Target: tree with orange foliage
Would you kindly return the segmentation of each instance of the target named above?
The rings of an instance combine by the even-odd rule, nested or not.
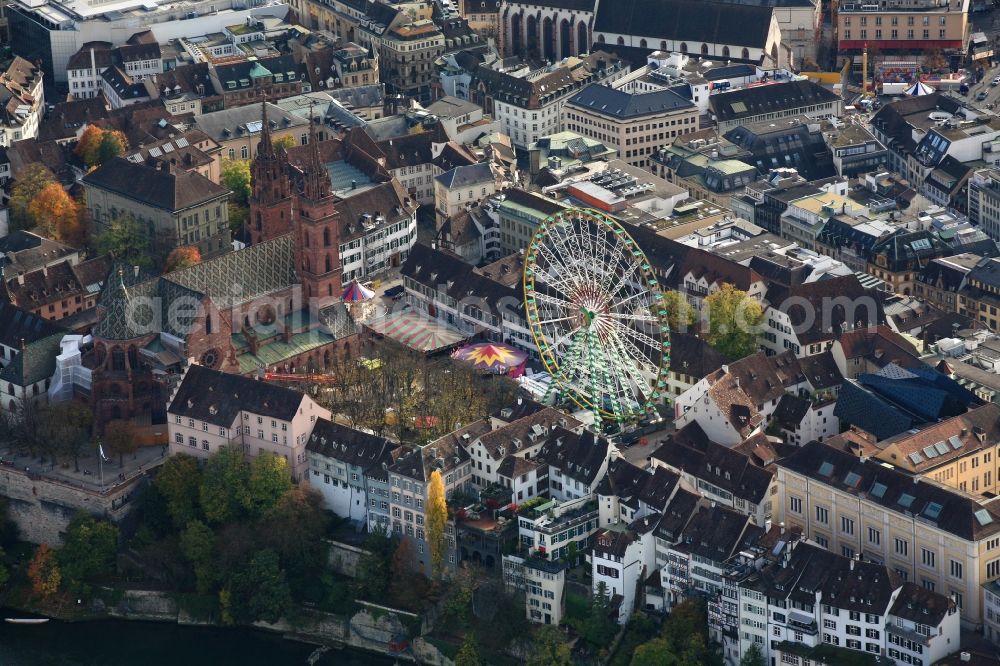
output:
[[[74,150],[74,154],[81,158],[88,167],[92,166],[96,164],[98,148],[103,137],[103,130],[95,125],[91,124],[85,130],[81,136]]]
[[[28,575],[32,585],[32,590],[37,594],[43,597],[49,597],[57,592],[61,583],[61,571],[53,550],[47,544],[42,544],[37,549],[28,567]]]
[[[79,140],[74,153],[82,159],[88,168],[98,166],[123,153],[128,149],[128,141],[124,134],[117,130],[105,130],[93,125],[89,125]]]
[[[28,213],[44,235],[61,241],[73,243],[80,241],[80,217],[77,203],[69,196],[59,183],[48,183],[31,202],[28,207]]]
[[[170,252],[165,261],[163,273],[167,273],[192,266],[201,262],[202,258],[200,252],[197,247],[191,246],[184,246],[176,248]]]

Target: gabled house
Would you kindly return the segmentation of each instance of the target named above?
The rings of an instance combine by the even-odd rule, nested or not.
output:
[[[761,345],[769,355],[792,351],[796,357],[807,357],[825,352],[844,333],[853,329],[868,328],[886,323],[881,294],[877,290],[866,288],[855,275],[851,274],[786,287],[772,282],[765,295],[768,305],[763,315],[767,325],[761,336]]]
[[[322,418],[317,420],[306,446],[311,474],[309,483],[323,495],[325,506],[339,516],[372,529],[379,521],[371,520],[384,502],[384,515],[388,517],[388,498],[374,492],[374,485],[368,484],[369,473],[378,469],[384,470],[395,461],[398,444],[381,437],[361,431]]]
[[[698,382],[675,400],[675,423],[679,429],[696,421],[710,440],[728,446],[734,446],[766,428],[781,398],[788,392],[820,399],[838,383],[838,378],[831,378],[830,372],[814,369],[808,376],[803,370],[803,364],[790,351],[774,356],[767,356],[763,351],[722,367]],[[838,432],[836,424],[830,423],[830,434]]]
[[[708,500],[733,509],[752,518],[754,524],[763,526],[771,513],[769,493],[773,482],[774,473],[755,463],[754,459],[744,453],[711,441],[695,421],[670,435],[649,459],[654,471],[664,469],[680,475],[686,487],[696,490]]]
[[[678,542],[666,548],[667,566],[661,569],[661,580],[666,594],[667,606],[671,607],[688,596],[706,596],[711,598],[722,592],[722,573],[727,567],[727,563],[736,553],[753,544],[764,534],[764,529],[755,525],[748,516],[713,503],[710,507],[700,506],[682,530]]]

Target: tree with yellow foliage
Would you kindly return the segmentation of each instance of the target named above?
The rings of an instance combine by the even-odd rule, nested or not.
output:
[[[427,534],[431,557],[432,567],[432,573],[435,578],[440,578],[443,572],[446,545],[445,530],[448,516],[444,484],[440,471],[435,469],[431,475],[428,492],[427,511],[426,521],[427,525]]]

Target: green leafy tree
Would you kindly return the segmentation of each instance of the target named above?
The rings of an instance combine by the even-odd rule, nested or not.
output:
[[[175,527],[179,529],[184,527],[198,515],[198,501],[201,484],[201,469],[196,459],[191,456],[181,454],[170,456],[161,467],[155,481],[156,487],[166,500],[168,511]]]
[[[707,296],[704,301],[708,324],[706,340],[721,353],[733,359],[740,359],[757,351],[758,328],[763,318],[763,311],[759,303],[743,291],[730,284],[724,284],[721,288]]]
[[[686,298],[676,291],[665,291],[663,294],[664,298],[663,302],[666,308],[669,327],[673,331],[685,332],[697,322],[697,310],[688,302]]]
[[[586,641],[592,645],[600,648],[608,646],[611,642],[618,630],[618,626],[611,616],[610,596],[607,591],[605,583],[601,582],[591,599],[588,617],[586,618],[583,629],[583,634]]]
[[[208,460],[203,469],[199,494],[202,511],[210,523],[220,524],[241,518],[249,505],[248,487],[250,468],[241,449],[234,447],[227,447],[222,449]]]
[[[258,516],[262,515],[275,506],[284,494],[290,490],[292,486],[291,477],[287,462],[284,458],[269,452],[262,452],[251,461],[250,466],[248,485],[248,508],[252,515]]]
[[[103,134],[98,145],[97,152],[97,162],[102,165],[123,154],[128,147],[127,141],[121,132],[113,131],[106,131]]]
[[[654,639],[638,646],[634,651],[630,666],[675,666],[678,662],[676,655],[673,652],[667,640],[662,639]]]
[[[392,573],[391,567],[394,551],[394,544],[388,533],[387,525],[380,525],[370,532],[364,543],[364,548],[365,553],[360,560],[356,581],[359,596],[371,600],[384,600],[389,590],[389,586]]]
[[[206,525],[199,520],[192,520],[180,535],[180,543],[183,554],[194,567],[197,584],[197,590],[199,594],[208,594],[217,580],[217,573],[215,551],[216,536],[214,532]]]
[[[240,230],[249,218],[249,210],[246,205],[242,205],[238,202],[232,199],[227,203],[228,211],[228,217],[230,229],[235,232]]]
[[[766,660],[762,652],[757,644],[753,643],[747,651],[742,657],[740,661],[740,666],[766,666]]]
[[[324,509],[322,497],[318,491],[303,484],[291,488],[281,496],[277,503],[258,524],[263,537],[263,543],[279,555],[282,565],[288,574],[288,580],[293,593],[301,597],[311,592],[317,578],[322,576],[326,568],[327,547],[323,538],[330,524],[330,514]]]
[[[75,515],[67,527],[64,545],[58,552],[58,559],[64,579],[73,590],[80,590],[86,582],[98,577],[114,573],[119,531],[117,527],[109,522],[97,520],[89,514],[81,512]]]
[[[278,555],[273,550],[265,549],[254,555],[247,567],[232,576],[233,616],[238,622],[251,622],[261,620],[272,623],[280,619],[289,609],[292,601],[289,587],[284,570],[280,566]]]
[[[470,631],[465,634],[462,646],[455,659],[455,666],[480,666],[481,662],[479,654],[478,645],[474,633]]]
[[[234,192],[235,199],[241,204],[246,205],[249,199],[251,183],[250,162],[246,160],[224,159],[221,166],[221,180],[223,185]]]
[[[544,625],[536,629],[529,656],[526,662],[527,666],[572,666],[571,651],[559,629],[551,625]]]
[[[447,507],[443,480],[439,470],[432,470],[429,486],[426,517],[428,542],[430,549],[433,573],[435,578],[440,578],[443,572],[445,556],[445,550],[447,546],[445,535],[447,519]]]
[[[295,139],[291,136],[286,135],[273,140],[273,144],[275,149],[280,148],[288,149],[296,146]]]
[[[449,626],[463,627],[467,625],[472,613],[472,602],[475,586],[475,581],[470,568],[461,568],[450,582],[448,596],[444,611],[445,615],[448,619]]]
[[[143,268],[151,268],[154,264],[147,229],[130,215],[124,214],[112,220],[99,229],[94,241],[97,251],[101,254],[110,254],[117,260],[130,265],[139,266]]]

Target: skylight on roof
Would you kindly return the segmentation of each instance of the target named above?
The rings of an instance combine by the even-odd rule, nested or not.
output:
[[[924,459],[918,452],[914,452],[909,454],[910,461],[914,464],[918,464],[923,463]]]
[[[253,121],[246,123],[247,132],[253,133],[260,132],[262,129],[262,121]]]
[[[905,508],[909,508],[915,500],[915,497],[907,493],[903,493],[899,498],[898,503]]]
[[[974,516],[979,524],[984,526],[989,524],[993,522],[991,514],[985,509],[980,509],[974,512]]]
[[[962,446],[962,442],[958,436],[951,436],[948,440],[954,450],[959,450]]]
[[[939,455],[936,449],[932,446],[928,446],[923,449],[924,454],[928,459],[933,458]]]
[[[924,515],[930,519],[937,520],[943,507],[942,505],[936,502],[930,502],[924,510]]]
[[[943,455],[949,452],[948,445],[943,441],[935,443],[934,447],[939,454]]]
[[[917,251],[922,250],[926,250],[931,248],[931,244],[929,239],[924,238],[913,241],[910,245],[911,249]]]
[[[846,475],[844,482],[848,486],[856,488],[861,479],[860,475],[852,471]]]
[[[873,486],[870,494],[875,497],[880,498],[884,497],[888,487],[884,484],[877,481]]]
[[[822,476],[830,476],[833,472],[833,465],[829,462],[823,462],[819,468],[819,474]]]

